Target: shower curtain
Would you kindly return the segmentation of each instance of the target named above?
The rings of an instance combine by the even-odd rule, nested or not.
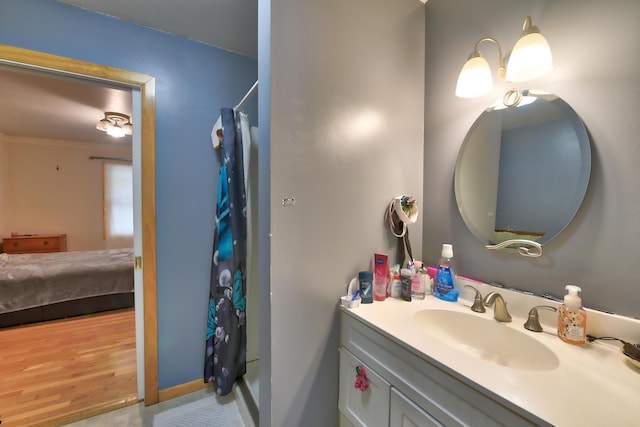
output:
[[[247,218],[242,135],[239,119],[232,108],[222,108],[221,113],[223,130],[214,234],[207,327],[204,379],[206,383],[213,381],[216,393],[221,396],[230,393],[234,382],[246,373],[246,252]]]

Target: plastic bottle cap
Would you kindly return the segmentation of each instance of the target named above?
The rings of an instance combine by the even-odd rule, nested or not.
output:
[[[453,251],[452,244],[443,244],[442,248],[441,255],[443,258],[453,258]]]
[[[581,288],[577,286],[573,285],[566,285],[565,288],[568,292],[564,299],[564,303],[568,308],[572,309],[576,309],[582,306],[581,299],[577,292],[581,292]]]
[[[369,271],[362,271],[358,273],[358,278],[362,280],[369,280],[369,281],[373,280],[373,272]]]

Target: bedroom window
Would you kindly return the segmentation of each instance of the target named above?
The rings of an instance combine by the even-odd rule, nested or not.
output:
[[[110,248],[109,242],[112,242],[129,238],[132,243],[133,235],[133,173],[131,165],[116,163],[104,162],[104,222],[105,238]]]

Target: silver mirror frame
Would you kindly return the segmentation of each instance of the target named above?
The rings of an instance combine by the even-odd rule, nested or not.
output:
[[[561,232],[571,221],[581,205],[587,190],[591,168],[591,146],[585,126],[571,106],[557,96],[545,92],[530,90],[520,92],[514,90],[506,93],[504,97],[482,112],[467,134],[459,153],[455,169],[454,188],[459,211],[468,228],[488,249],[517,250],[521,255],[536,257],[542,255],[542,246]],[[520,195],[507,203],[505,194]],[[514,161],[520,158],[530,163],[522,166]],[[514,154],[516,148],[524,150],[524,154]],[[513,164],[503,164],[507,158],[513,159]],[[502,242],[513,241],[510,245]]]

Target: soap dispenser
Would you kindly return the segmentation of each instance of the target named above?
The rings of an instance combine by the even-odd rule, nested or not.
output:
[[[577,293],[581,291],[580,287],[573,285],[566,285],[565,288],[568,292],[564,298],[564,303],[559,308],[558,313],[558,324],[557,333],[560,339],[571,344],[581,345],[586,343],[586,325],[587,319],[586,312],[582,307],[581,297]]]

